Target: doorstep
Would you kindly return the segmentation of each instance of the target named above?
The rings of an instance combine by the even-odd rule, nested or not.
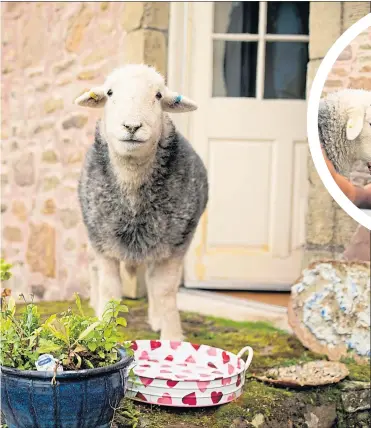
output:
[[[222,295],[234,297],[241,299],[245,299],[278,306],[285,307],[287,308],[289,303],[291,293],[286,291],[282,291],[278,292],[274,291],[241,291],[237,290],[233,291],[227,290],[212,290],[215,292]]]
[[[262,321],[269,322],[278,328],[288,332],[292,331],[288,324],[287,309],[286,307],[260,302],[223,295],[216,292],[200,290],[181,288],[178,293],[177,300],[178,307],[180,311],[196,312],[205,315],[228,319],[235,321],[253,321],[251,322]]]

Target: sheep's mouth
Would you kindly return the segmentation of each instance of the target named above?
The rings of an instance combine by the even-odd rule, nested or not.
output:
[[[134,139],[119,139],[120,142],[122,142],[130,144],[141,144],[145,143],[145,141]]]
[[[370,173],[371,175],[371,162],[367,162],[367,166]]]

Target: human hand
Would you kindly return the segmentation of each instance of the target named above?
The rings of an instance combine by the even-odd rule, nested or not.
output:
[[[338,186],[349,200],[351,200],[354,204],[357,197],[357,192],[359,188],[355,187],[351,182],[344,177],[337,173],[332,163],[327,157],[326,152],[322,148],[322,152],[327,166],[334,180]]]
[[[354,203],[358,208],[363,209],[371,209],[371,184],[367,184],[364,188],[356,188],[356,195]]]

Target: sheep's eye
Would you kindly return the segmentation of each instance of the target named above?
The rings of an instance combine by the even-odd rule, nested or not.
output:
[[[108,97],[109,96],[112,96],[113,92],[110,88],[107,92]]]
[[[162,97],[162,94],[159,92],[157,92],[156,97],[159,101]]]

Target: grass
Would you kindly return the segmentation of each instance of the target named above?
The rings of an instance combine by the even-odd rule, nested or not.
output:
[[[272,426],[288,426],[288,420],[296,421],[293,426],[304,426],[304,411],[299,411],[303,406],[333,403],[340,407],[340,388],[336,385],[309,389],[301,391],[273,387],[250,378],[252,373],[258,373],[275,366],[286,366],[326,358],[325,356],[316,354],[305,348],[295,337],[264,322],[238,322],[191,313],[181,313],[182,323],[187,340],[219,347],[235,353],[248,344],[254,349],[254,358],[249,370],[243,393],[234,403],[214,408],[183,410],[138,404],[127,400],[123,401],[116,415],[116,428],[141,426],[156,428],[168,427],[177,428],[185,427],[189,428],[202,427],[227,428],[238,425],[238,421],[252,421],[259,414],[267,420],[275,421]],[[147,304],[145,300],[128,300],[124,302],[130,309],[126,331],[127,339],[157,339],[158,334],[151,332],[146,322],[147,312]],[[350,370],[349,380],[370,381],[370,368],[366,365],[358,365],[351,358],[344,361]],[[43,317],[66,309],[73,302],[43,302],[38,305]],[[88,313],[92,312],[87,302],[83,301],[84,310]]]

